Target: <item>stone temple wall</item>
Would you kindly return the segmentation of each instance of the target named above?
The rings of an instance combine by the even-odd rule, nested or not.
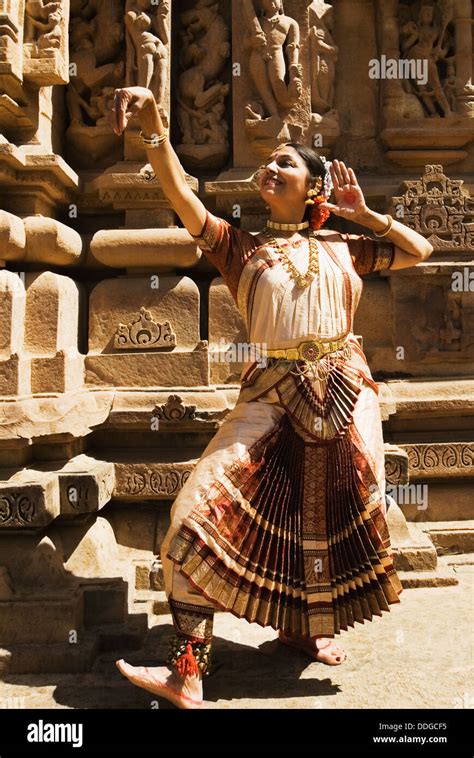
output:
[[[111,131],[106,115],[114,88],[136,84],[153,89],[190,186],[213,212],[250,231],[260,231],[268,217],[253,178],[254,170],[278,143],[292,139],[316,147],[324,157],[342,159],[355,170],[370,208],[393,214],[429,239],[435,250],[427,262],[409,269],[368,274],[355,325],[379,387],[386,445],[386,472],[396,497],[387,515],[397,562],[405,587],[456,583],[453,563],[472,552],[472,479],[474,472],[474,145],[473,26],[471,0],[333,0],[283,0],[282,4],[261,0],[0,0],[0,674],[49,671],[87,671],[102,651],[120,644],[139,645],[156,615],[167,612],[158,555],[172,501],[238,396],[241,366],[227,348],[248,338],[229,292],[168,203],[147,161],[135,120],[120,138]],[[331,217],[332,228],[358,233],[371,232]]]

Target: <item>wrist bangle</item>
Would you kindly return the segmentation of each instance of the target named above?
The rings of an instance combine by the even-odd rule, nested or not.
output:
[[[141,130],[139,134],[139,138],[142,144],[146,147],[151,148],[155,148],[157,147],[168,139],[169,131],[168,129],[164,129],[164,132],[160,135],[155,135],[150,138],[145,138]]]
[[[378,237],[383,237],[387,235],[390,231],[392,227],[393,222],[393,218],[390,214],[386,214],[386,218],[388,219],[387,226],[383,231],[378,233],[374,231],[374,234]]]

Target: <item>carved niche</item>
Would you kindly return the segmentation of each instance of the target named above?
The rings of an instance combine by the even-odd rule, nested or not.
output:
[[[261,144],[265,155],[273,142],[291,138],[287,122],[291,111],[298,103],[303,93],[303,68],[300,62],[300,25],[296,19],[284,11],[283,0],[242,0],[243,17],[245,22],[245,35],[243,41],[243,52],[245,56],[250,80],[255,94],[245,105],[246,118],[245,123],[247,136],[256,151]]]
[[[386,2],[379,1],[376,6],[380,43],[380,58],[385,69],[380,81],[383,101],[382,110],[385,127],[381,137],[392,150],[388,157],[401,165],[424,165],[426,159],[416,162],[416,155],[405,154],[410,150],[426,150],[428,144],[432,150],[443,148],[444,163],[453,163],[464,158],[467,154],[459,148],[472,141],[474,134],[471,120],[474,116],[474,87],[472,83],[472,0],[420,0],[409,2],[390,1]]]
[[[69,126],[66,133],[67,157],[73,164],[85,168],[106,166],[121,158],[123,153],[123,138],[114,134],[107,119],[107,111],[115,88],[123,86],[125,73],[124,48],[124,0],[72,0],[69,41],[71,65],[71,76],[67,91],[66,100],[69,113]]]
[[[230,27],[220,10],[220,4],[214,0],[198,0],[179,15],[181,27],[179,60],[180,72],[177,82],[176,107],[181,139],[175,150],[188,170],[207,169],[218,169],[227,162],[229,152],[228,133],[228,125],[226,119],[226,100],[230,87],[224,80],[225,64],[230,55]]]

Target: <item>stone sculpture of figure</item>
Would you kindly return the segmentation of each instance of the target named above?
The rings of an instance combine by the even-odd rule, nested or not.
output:
[[[225,111],[224,100],[229,91],[229,86],[218,79],[230,54],[229,29],[219,11],[219,4],[214,0],[198,0],[193,8],[179,15],[185,31],[181,34],[182,45],[180,56],[180,63],[184,71],[180,74],[178,82],[178,107],[177,114],[182,134],[181,143],[186,144],[202,144],[206,142],[227,144],[223,115]],[[208,125],[203,130],[202,125]]]
[[[422,5],[419,11],[417,22],[412,21],[402,26],[402,49],[404,59],[416,61],[427,61],[427,83],[414,86],[410,91],[414,91],[423,101],[429,112],[430,117],[440,117],[435,104],[440,107],[446,117],[452,115],[452,110],[441,85],[437,64],[439,60],[445,58],[452,43],[452,39],[447,32],[447,27],[453,16],[452,0],[440,0],[441,17],[439,21],[434,18],[435,8],[430,5]]]
[[[76,73],[71,76],[67,89],[66,100],[72,126],[85,126],[84,120],[86,115],[90,125],[96,125],[96,120],[104,114],[97,107],[100,97],[105,94],[105,87],[118,87],[123,83],[124,71],[124,62],[118,59],[121,51],[123,36],[123,25],[117,22],[117,8],[115,0],[89,0],[71,14],[69,41],[71,62],[76,66]],[[104,29],[108,30],[104,45]]]
[[[452,111],[457,111],[457,102],[456,98],[457,90],[457,80],[455,62],[455,57],[446,58],[447,66],[447,75],[443,82],[443,88],[448,102]]]
[[[461,348],[462,328],[461,330],[462,316],[462,312],[461,299],[459,293],[448,290],[446,300],[446,306],[445,323],[439,334],[439,344],[440,348],[449,351],[459,351]]]
[[[323,114],[333,107],[334,91],[335,65],[338,58],[338,48],[335,44],[331,34],[334,24],[333,7],[320,0],[314,10],[314,23],[309,30],[311,77],[311,112]]]
[[[34,42],[33,57],[48,57],[51,53],[60,48],[61,42],[61,33],[60,23],[63,17],[61,5],[61,1],[47,2],[44,0],[26,0],[25,9],[25,42]]]
[[[201,127],[202,133],[204,136],[204,140],[214,144],[225,143],[227,139],[228,125],[223,118],[225,111],[225,107],[224,103],[219,102],[214,104],[208,113],[199,118],[199,124]]]
[[[126,86],[140,86],[151,89],[154,95],[161,114],[167,120],[164,108],[165,97],[168,74],[169,48],[169,30],[167,20],[169,8],[169,0],[162,0],[157,9],[153,23],[150,0],[128,0],[125,16],[125,22],[127,33],[127,47]]]
[[[302,93],[302,67],[299,63],[299,26],[297,22],[284,14],[282,0],[257,0],[258,14],[255,10],[254,0],[243,0],[244,11],[249,35],[244,44],[244,48],[250,49],[249,68],[253,82],[269,116],[279,115],[280,110],[290,108],[295,105]],[[285,55],[288,61],[288,85],[285,80],[287,69]]]

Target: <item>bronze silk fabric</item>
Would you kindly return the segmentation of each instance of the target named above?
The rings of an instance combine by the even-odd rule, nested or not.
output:
[[[353,317],[362,291],[361,275],[389,267],[394,255],[393,244],[325,230],[318,235],[320,274],[307,289],[298,291],[270,244],[207,212],[204,230],[195,238],[225,279],[248,329],[250,343],[264,343],[270,349],[296,347],[302,340],[347,337],[350,354],[339,351],[324,358],[329,373],[324,380],[298,374],[304,363],[270,358],[265,365],[253,360],[243,366],[239,399],[207,447],[175,501],[171,511],[171,525],[161,550],[168,596],[206,608],[219,608],[251,622],[311,637],[331,637],[388,610],[391,603],[399,603],[402,586],[394,567],[385,515],[384,451],[378,392],[364,354],[352,332]],[[304,271],[309,254],[302,244],[290,250],[295,266]]]

